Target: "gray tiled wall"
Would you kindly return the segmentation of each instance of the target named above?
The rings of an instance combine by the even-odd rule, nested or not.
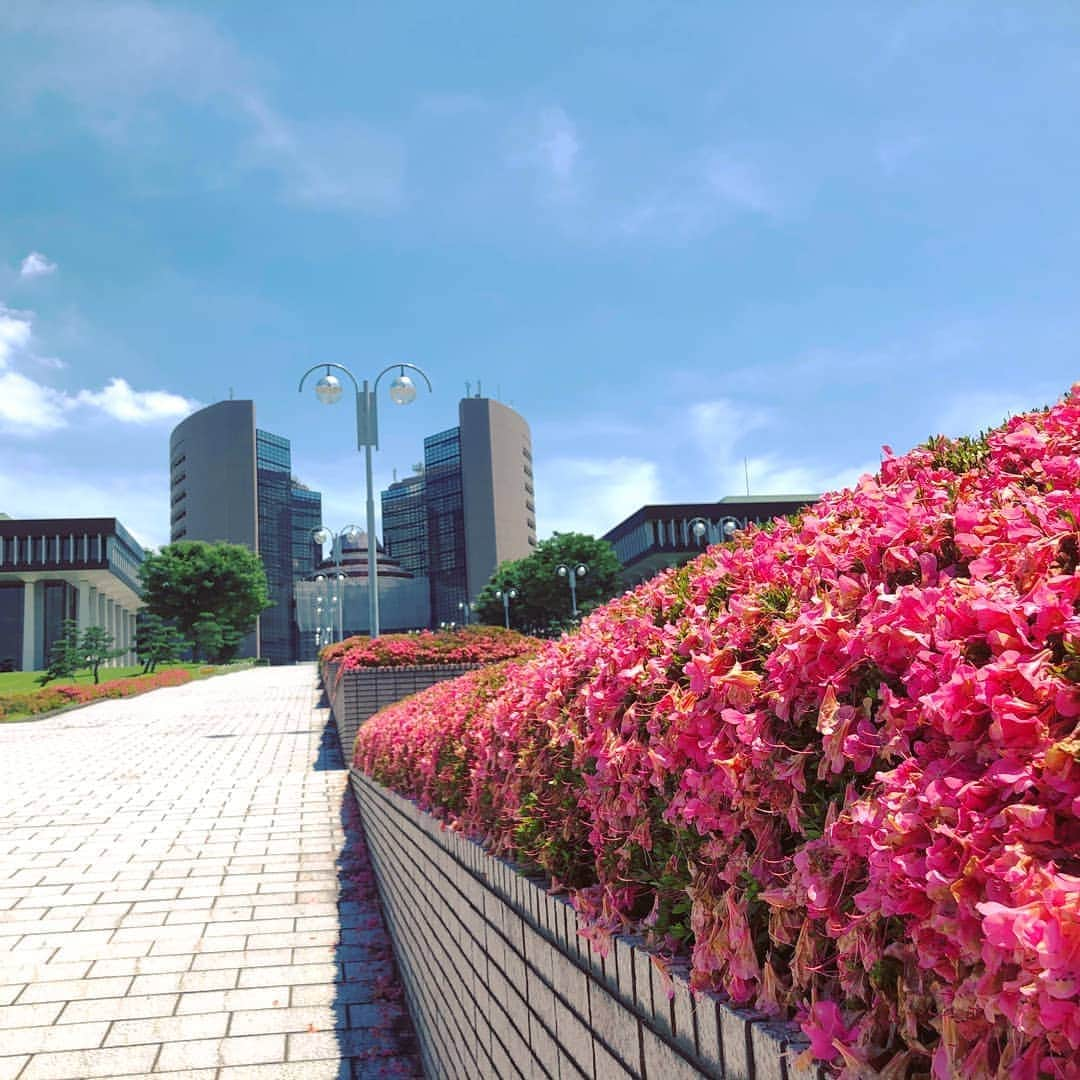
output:
[[[798,1031],[731,1008],[709,994],[693,995],[683,977],[666,980],[635,941],[618,937],[605,957],[578,935],[577,915],[569,904],[459,834],[446,830],[412,803],[353,770],[352,781],[360,805],[381,896],[428,1073],[430,1077],[527,1077],[668,1080],[703,1076],[739,1080],[813,1080],[819,1070],[795,1064],[805,1044]]]
[[[359,726],[377,711],[403,698],[444,680],[455,678],[479,665],[449,665],[360,669],[343,673],[339,679],[339,664],[325,664],[322,671],[323,680],[330,702],[342,749],[347,761],[351,762],[353,745]]]

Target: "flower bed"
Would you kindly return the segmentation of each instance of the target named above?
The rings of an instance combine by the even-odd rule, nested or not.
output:
[[[424,631],[416,633],[383,635],[373,640],[361,635],[325,647],[319,655],[324,664],[341,664],[341,672],[363,668],[440,665],[487,664],[530,653],[538,646],[536,640],[513,631],[492,627],[478,626],[438,632]]]
[[[192,680],[192,673],[184,669],[165,669],[152,675],[123,678],[96,684],[75,685],[71,684],[59,684],[45,687],[36,691],[0,695],[0,717],[35,715],[63,708],[73,704],[85,704],[110,698],[124,698],[164,687],[181,685]]]
[[[985,440],[935,441],[900,458],[887,451],[880,473],[767,530],[752,530],[614,601],[534,657],[466,675],[382,711],[359,732],[355,765],[500,852],[539,866],[566,888],[598,938],[614,930],[645,934],[664,955],[688,955],[694,985],[801,1023],[816,1056],[844,1075],[1075,1077],[1080,1031],[1080,387],[1051,410],[1015,418]]]

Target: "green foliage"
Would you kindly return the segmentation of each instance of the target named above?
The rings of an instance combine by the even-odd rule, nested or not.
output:
[[[79,644],[80,659],[84,665],[90,669],[94,684],[99,684],[99,670],[102,664],[125,653],[127,650],[120,648],[114,648],[114,636],[104,628],[99,626],[90,626],[85,629]]]
[[[183,637],[196,643],[203,655],[221,661],[232,659],[243,636],[254,629],[256,619],[270,604],[266,574],[260,557],[242,545],[196,541],[181,541],[165,547],[145,560],[140,569],[148,612],[174,624]],[[196,636],[195,627],[201,618],[200,633]],[[215,623],[217,634],[209,625]]]
[[[76,620],[66,618],[62,624],[61,635],[52,645],[47,669],[36,680],[43,686],[52,680],[72,677],[81,665],[81,658],[79,650],[78,631]]]
[[[175,627],[156,614],[141,612],[138,618],[135,647],[136,654],[141,664],[144,673],[152,673],[159,664],[177,662],[189,644]]]
[[[982,432],[977,436],[962,436],[954,440],[942,435],[930,437],[924,445],[932,454],[935,467],[947,469],[958,475],[980,468],[988,458],[989,448],[986,432]]]
[[[503,601],[495,595],[500,588],[514,586],[519,594],[510,604],[510,626],[534,636],[555,637],[576,624],[571,613],[571,596],[567,579],[558,575],[556,569],[561,563],[572,568],[582,563],[588,567],[588,574],[575,580],[579,618],[621,591],[618,576],[621,566],[610,544],[586,534],[569,532],[553,534],[550,538],[540,542],[530,557],[501,564],[477,597],[476,616],[479,622],[502,626],[504,618]]]

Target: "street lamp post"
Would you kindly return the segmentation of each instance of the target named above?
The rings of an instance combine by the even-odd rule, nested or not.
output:
[[[459,601],[457,606],[462,613],[462,617],[463,625],[468,626],[470,622],[471,606],[468,601]]]
[[[511,600],[517,599],[518,593],[515,587],[510,587],[497,590],[495,594],[497,598],[501,599],[504,607],[504,624],[506,629],[510,628],[509,610]]]
[[[577,620],[578,612],[576,594],[576,582],[578,578],[583,578],[588,572],[588,567],[582,562],[572,567],[565,564],[560,564],[554,569],[558,576],[567,580],[569,585],[571,599],[572,617]]]
[[[336,583],[335,601],[338,607],[338,640],[344,640],[344,584],[346,577],[342,570],[344,541],[357,542],[362,532],[356,525],[350,524],[336,532],[323,525],[317,527],[311,530],[312,541],[321,546],[331,542],[331,552],[336,573],[333,578]],[[316,580],[325,580],[324,575],[316,575]],[[326,602],[330,603],[328,594]]]
[[[700,540],[705,538],[708,543],[712,543],[713,525],[703,517],[694,517],[687,523],[696,539]],[[729,516],[721,519],[717,528],[721,540],[726,541],[732,540],[736,532],[740,529],[741,525],[738,519]]]
[[[369,630],[370,638],[379,637],[379,605],[377,571],[377,545],[375,539],[375,522],[372,451],[378,448],[377,389],[380,379],[389,372],[398,369],[398,374],[390,381],[389,390],[391,399],[396,405],[410,404],[416,398],[416,385],[406,372],[406,368],[421,375],[430,393],[432,389],[430,380],[424,371],[416,365],[409,363],[392,364],[380,371],[371,385],[365,379],[361,385],[346,366],[335,363],[320,363],[309,368],[300,379],[299,388],[300,393],[308,376],[318,369],[325,368],[325,373],[316,381],[315,392],[318,400],[325,404],[334,404],[342,398],[343,388],[339,379],[331,372],[332,368],[345,373],[355,386],[357,446],[365,451],[366,509],[368,548]]]

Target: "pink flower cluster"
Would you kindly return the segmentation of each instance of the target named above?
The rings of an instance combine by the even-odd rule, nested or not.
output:
[[[359,732],[355,764],[502,852],[538,866],[567,888],[598,939],[611,930],[647,934],[664,955],[689,954],[694,986],[802,1023],[814,1055],[843,1076],[1078,1077],[1080,1063],[1080,386],[1052,409],[1014,418],[982,442],[937,440],[898,458],[887,450],[879,475],[827,497],[797,519],[750,531],[612,602],[535,656],[437,686],[378,714]]]
[[[61,708],[76,703],[84,704],[103,699],[128,697],[162,687],[179,685],[192,680],[192,674],[184,668],[162,669],[154,674],[119,679],[93,684],[52,684],[37,690],[0,695],[0,717],[8,716],[35,715]]]
[[[353,637],[323,648],[320,658],[323,663],[342,663],[342,670],[354,670],[359,668],[437,665],[488,664],[527,654],[535,650],[536,640],[503,628],[476,626],[436,632],[424,631],[416,633],[383,635],[373,640],[365,636]]]

